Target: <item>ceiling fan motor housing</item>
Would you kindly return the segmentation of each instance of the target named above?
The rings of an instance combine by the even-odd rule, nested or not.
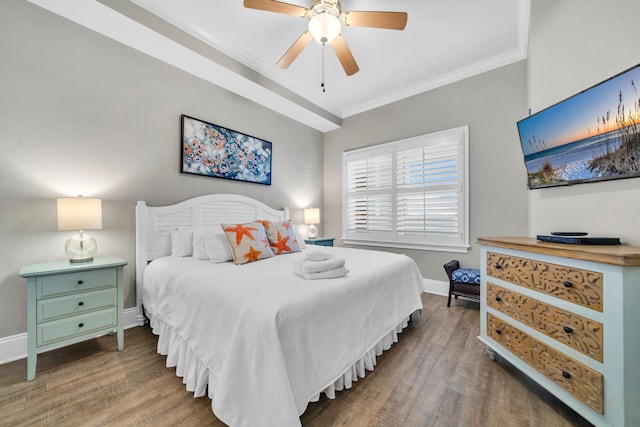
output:
[[[317,42],[323,45],[330,44],[341,32],[341,6],[339,1],[323,0],[313,0],[309,9],[309,31]]]

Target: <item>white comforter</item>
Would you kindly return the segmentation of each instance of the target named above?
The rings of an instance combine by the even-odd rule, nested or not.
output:
[[[158,351],[167,355],[167,366],[177,366],[177,374],[183,377],[188,389],[202,396],[207,386],[213,410],[219,419],[232,426],[300,426],[299,418],[312,398],[336,380],[378,342],[417,309],[421,309],[421,276],[413,260],[403,255],[342,248],[321,248],[347,260],[348,277],[322,280],[307,280],[293,274],[293,264],[303,253],[286,254],[240,266],[231,263],[215,264],[190,258],[158,258],[145,269],[143,302],[155,333],[160,334]]]

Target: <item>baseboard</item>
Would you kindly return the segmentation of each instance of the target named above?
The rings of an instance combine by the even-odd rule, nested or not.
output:
[[[449,288],[449,283],[447,282],[429,279],[423,279],[423,292],[444,296],[448,296]]]
[[[24,333],[16,335],[0,338],[0,364],[6,363],[27,357],[27,333]]]
[[[22,359],[27,357],[27,332],[11,336],[0,338],[0,364],[3,364],[17,360]],[[123,310],[124,323],[124,329],[139,326],[137,319],[137,311],[135,306],[134,307]]]

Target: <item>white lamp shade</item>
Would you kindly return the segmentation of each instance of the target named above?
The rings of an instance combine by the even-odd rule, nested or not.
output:
[[[102,206],[101,199],[95,198],[73,197],[71,198],[57,198],[57,208],[58,230],[77,230],[102,229]]]
[[[341,33],[341,26],[339,18],[332,14],[327,12],[323,12],[311,17],[309,23],[309,31],[316,41],[322,45],[329,44]]]
[[[320,219],[319,208],[306,208],[308,209],[304,209],[304,220],[305,224],[318,224],[320,223]]]

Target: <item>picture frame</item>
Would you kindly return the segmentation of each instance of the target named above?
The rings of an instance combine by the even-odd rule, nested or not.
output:
[[[268,141],[230,129],[183,114],[181,118],[181,139],[180,143],[181,157],[180,173],[234,180],[271,186],[272,148],[272,143]]]

